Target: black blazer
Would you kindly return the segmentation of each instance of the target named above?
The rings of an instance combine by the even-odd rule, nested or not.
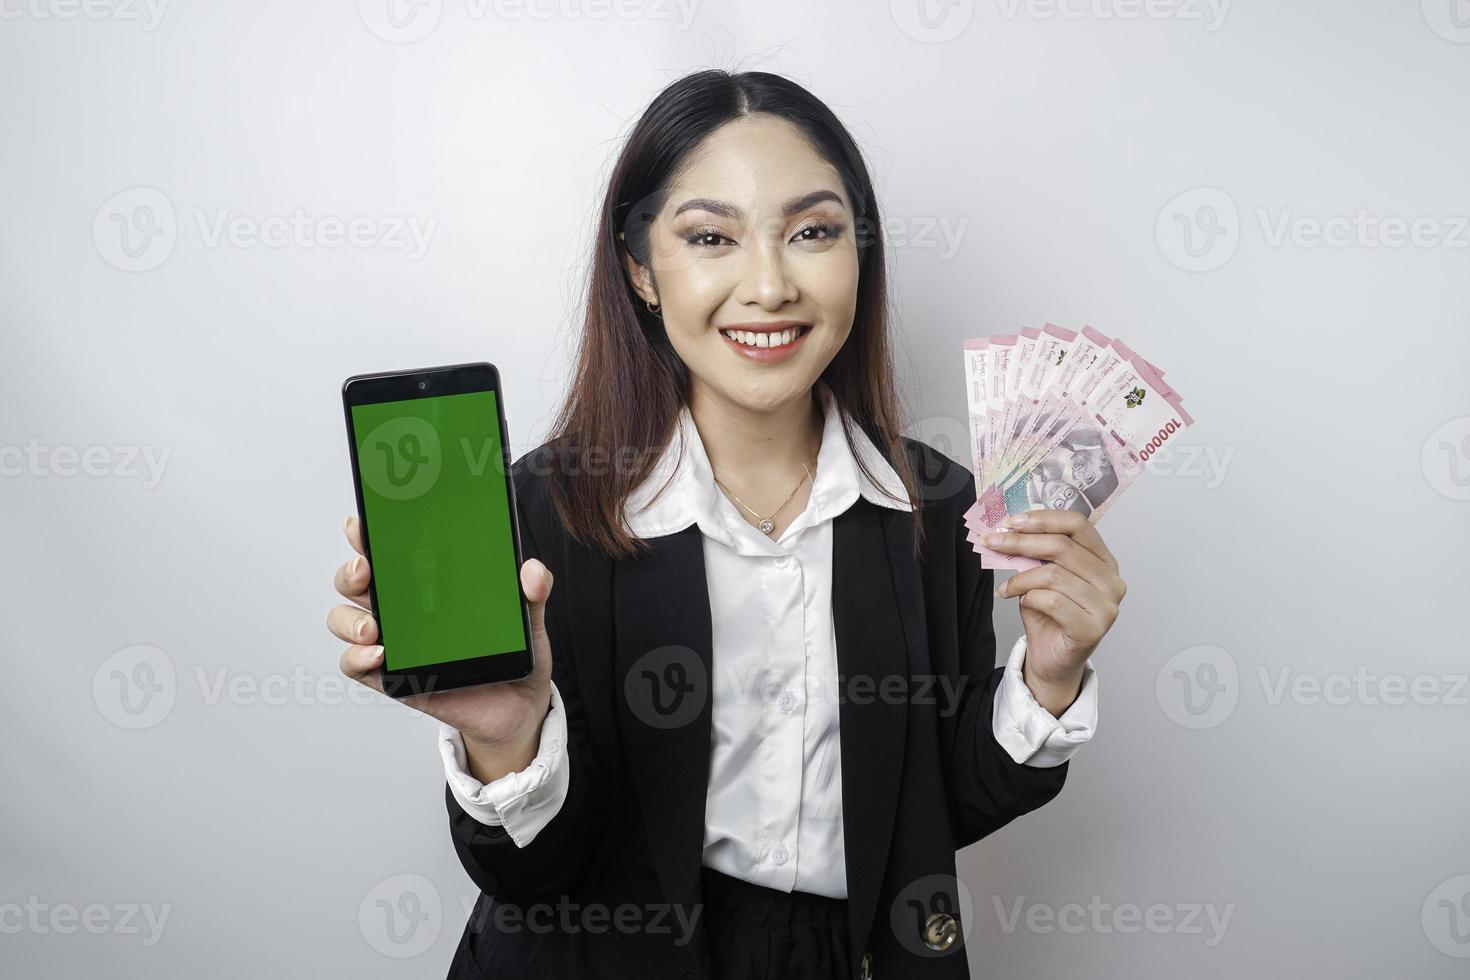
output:
[[[711,731],[712,626],[699,527],[648,540],[657,552],[639,560],[613,561],[569,539],[554,512],[547,482],[558,467],[547,443],[512,466],[525,556],[541,559],[556,576],[546,613],[555,682],[567,709],[570,778],[567,799],[558,814],[526,848],[466,815],[445,785],[451,835],[460,861],[481,892],[451,965],[450,978],[691,978],[711,976],[701,910],[700,876]],[[1068,765],[1042,769],[1015,763],[992,735],[991,708],[1001,676],[992,624],[993,578],[967,541],[963,515],[977,497],[971,472],[930,446],[904,438],[922,483],[922,515],[928,537],[922,563],[912,558],[912,513],[878,506],[861,497],[833,522],[833,614],[843,697],[839,710],[842,794],[853,974],[882,978],[968,978],[962,921],[951,946],[939,952],[924,944],[923,927],[935,915],[961,916],[955,888],[955,852],[1054,798],[1063,786]],[[894,694],[900,677],[908,694]]]

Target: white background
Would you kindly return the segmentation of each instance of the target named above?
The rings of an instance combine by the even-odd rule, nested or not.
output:
[[[969,950],[976,976],[1451,978],[1470,967],[1470,801],[1464,544],[1470,527],[1470,202],[1469,7],[1463,0],[1170,2],[737,3],[595,5],[431,0],[389,22],[387,0],[70,6],[67,0],[0,0],[0,603],[0,972],[17,977],[439,976],[445,970],[475,890],[452,854],[432,722],[394,704],[346,702],[325,620],[352,498],[338,388],[349,373],[486,359],[502,367],[516,457],[540,441],[565,385],[591,220],[620,138],[659,87],[697,67],[758,68],[790,74],[832,105],[868,153],[887,218],[909,432],[964,460],[961,340],[1048,321],[1118,335],[1167,371],[1197,421],[1103,524],[1132,589],[1098,657],[1102,720],[1058,800],[960,855],[974,907]],[[371,242],[327,248],[308,231],[273,245],[213,233],[221,219],[247,230],[299,212],[308,229],[365,216]],[[429,915],[411,935],[388,935],[376,900],[411,892]],[[147,680],[162,692],[143,717],[123,712],[114,673]],[[418,250],[391,234],[393,217],[432,229]],[[1002,653],[1020,629],[1008,603],[996,616]],[[98,935],[75,926],[87,905]]]

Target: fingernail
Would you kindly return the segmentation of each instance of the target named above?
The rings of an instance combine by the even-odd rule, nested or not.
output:
[[[366,648],[364,654],[364,660],[369,665],[375,664],[381,659],[384,648],[380,645],[376,645]]]
[[[991,533],[984,536],[983,541],[986,545],[994,547],[1003,544],[1007,536],[1002,533]]]
[[[353,559],[349,565],[348,571],[349,577],[356,577],[361,569],[362,561],[363,561],[362,556],[359,555]]]
[[[994,593],[995,597],[1000,598],[1005,597],[1006,586],[1004,581],[996,586]]]
[[[343,525],[343,530],[345,534],[348,530],[351,522],[351,515],[348,515],[344,520]]]
[[[1011,515],[1002,522],[1002,527],[1012,528],[1024,526],[1028,521],[1028,516],[1023,513]]]
[[[544,581],[549,585],[553,579],[550,570],[543,563],[542,568],[542,576]]]
[[[356,638],[360,640],[364,638],[368,631],[369,617],[363,617],[358,620],[354,631]]]

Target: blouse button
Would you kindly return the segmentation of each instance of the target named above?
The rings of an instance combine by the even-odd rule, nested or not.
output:
[[[787,860],[789,856],[788,852],[784,846],[778,845],[774,850],[772,854],[773,861],[778,865],[783,865]]]
[[[783,555],[775,559],[774,565],[778,568],[785,568],[790,564],[790,560],[789,556]]]
[[[782,711],[788,713],[793,709],[795,702],[793,695],[788,691],[782,693],[779,700],[779,706]]]

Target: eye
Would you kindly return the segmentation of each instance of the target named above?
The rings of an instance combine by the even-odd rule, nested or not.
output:
[[[718,248],[721,241],[735,244],[731,240],[712,227],[700,227],[683,236],[686,243],[699,248]],[[708,239],[716,239],[716,241],[708,241]]]
[[[793,239],[808,242],[823,241],[837,238],[842,230],[840,226],[823,222],[817,222],[801,229]],[[805,237],[808,233],[812,233],[809,237]]]

